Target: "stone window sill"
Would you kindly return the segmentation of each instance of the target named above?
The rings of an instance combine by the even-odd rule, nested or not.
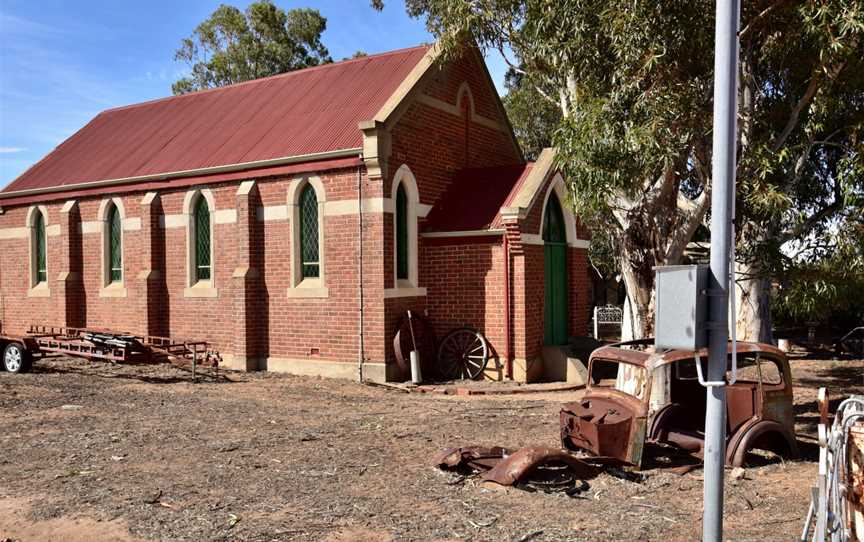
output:
[[[100,289],[99,296],[101,298],[126,298],[128,294],[127,289],[125,288],[123,283],[118,282],[116,283],[112,283]]]
[[[47,284],[47,282],[41,282],[29,289],[27,293],[27,297],[50,297],[51,293],[50,289]]]
[[[287,290],[287,296],[290,298],[329,298],[329,289],[323,286],[323,283],[321,279],[310,279],[308,278],[301,281],[298,285]]]
[[[194,285],[184,289],[184,297],[189,298],[218,298],[218,289],[214,288],[211,281],[199,281]]]
[[[421,297],[428,295],[426,287],[413,287],[403,286],[399,286],[394,288],[388,288],[384,290],[384,298]]]

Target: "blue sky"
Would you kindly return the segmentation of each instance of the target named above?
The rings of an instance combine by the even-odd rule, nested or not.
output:
[[[6,185],[104,109],[170,95],[170,84],[183,73],[186,66],[173,60],[174,52],[181,41],[222,2],[245,8],[249,0],[158,0],[136,1],[0,0],[0,188]],[[422,22],[408,18],[400,0],[390,0],[382,13],[374,11],[367,0],[275,0],[276,4],[286,9],[297,7],[316,7],[328,20],[323,40],[335,61],[350,56],[359,49],[372,54],[432,41]],[[500,58],[491,56],[487,60],[499,90],[502,85],[505,68]]]

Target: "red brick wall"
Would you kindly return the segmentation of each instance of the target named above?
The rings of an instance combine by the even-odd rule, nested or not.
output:
[[[468,100],[464,99],[458,115],[414,100],[390,131],[390,153],[383,183],[385,193],[389,198],[394,172],[403,164],[407,164],[416,178],[421,203],[433,205],[449,186],[456,171],[466,167],[487,167],[521,163],[523,159],[513,145],[509,134],[478,122],[468,122]],[[421,311],[428,307],[429,316],[440,336],[457,325],[468,325],[479,328],[489,335],[490,342],[503,353],[503,261],[500,257],[500,245],[496,250],[488,245],[472,245],[462,248],[437,246],[433,248],[421,240],[418,249],[418,285],[427,288],[427,298],[406,298],[388,299],[386,303],[387,342],[407,309]],[[468,55],[434,72],[421,93],[456,107],[460,87],[465,83],[469,84],[475,113],[504,126],[508,125],[498,106],[495,91],[484,72],[484,68],[473,54]],[[460,261],[476,258],[481,265],[475,268],[466,267],[461,278],[473,285],[469,288],[460,286],[458,278],[440,280],[438,273],[446,256],[456,258]],[[392,213],[385,215],[384,234],[384,287],[393,288],[393,236]],[[445,308],[461,296],[465,302],[450,314]],[[392,358],[392,347],[388,344],[387,360]],[[421,220],[417,230],[423,230]]]
[[[495,355],[502,358],[505,354],[504,287],[504,269],[503,250],[500,237],[493,237],[482,241],[463,244],[442,244],[433,239],[423,239],[421,257],[424,264],[421,268],[421,282],[428,288],[427,311],[439,339],[454,328],[469,327],[480,330],[486,337]]]
[[[321,299],[289,298],[291,233],[288,220],[255,221],[251,229],[252,265],[262,271],[253,287],[251,309],[255,325],[250,351],[261,357],[304,358],[352,362],[358,358],[358,215],[349,214],[324,217],[324,252],[325,286],[329,288],[329,297]],[[218,298],[191,298],[183,296],[186,286],[186,227],[157,228],[155,245],[165,251],[153,259],[163,263],[164,288],[152,294],[164,320],[164,334],[207,340],[223,353],[232,354],[234,323],[231,277],[237,264],[237,223],[213,224],[214,247],[213,278]],[[144,229],[123,231],[123,257],[125,298],[102,297],[102,233],[84,233],[77,251],[81,258],[81,320],[77,325],[142,333],[139,301]],[[29,238],[0,239],[4,263],[0,283],[4,301],[3,330],[21,333],[32,323],[64,325],[56,305],[58,301],[54,285],[59,267],[61,236],[48,236],[48,277],[53,290],[50,298],[27,297],[29,265]],[[383,321],[383,223],[381,214],[364,215],[365,346],[368,359],[381,362],[385,357]],[[328,201],[357,200],[357,170],[348,169],[319,175]],[[279,178],[259,181],[254,208],[286,205],[290,178]],[[209,186],[217,205],[210,212],[236,208],[237,181]],[[161,191],[159,195],[163,215],[181,215],[187,189]],[[0,218],[1,229],[25,227],[27,207],[9,208]],[[82,222],[97,221],[101,197],[78,200]],[[121,196],[126,219],[140,218],[142,192]],[[48,205],[47,227],[59,224],[61,202]],[[381,195],[380,184],[370,184],[364,173],[364,196]]]
[[[568,247],[568,286],[570,294],[569,303],[569,317],[570,321],[569,332],[571,336],[585,336],[589,335],[591,282],[588,265],[587,249]]]
[[[466,162],[466,121],[463,110],[458,116],[415,100],[391,130],[391,153],[388,158],[389,172],[384,175],[385,189],[389,191],[394,173],[402,164],[407,164],[416,178],[422,203],[433,204],[451,182],[455,171],[467,167],[487,167],[522,163],[522,158],[513,146],[509,134],[476,122],[470,123],[467,131],[470,138],[469,151]],[[461,59],[433,72],[433,77],[423,90],[424,94],[454,106],[457,104],[457,93],[461,85],[467,81],[473,95],[475,112],[506,127],[507,121],[498,108],[495,90],[486,78],[483,67],[471,53]]]
[[[22,238],[0,238],[0,248],[2,271],[0,275],[4,309],[3,330],[8,333],[19,334],[25,332],[30,323],[43,323],[47,325],[62,325],[56,305],[56,297],[26,297],[30,284],[30,240],[29,236]],[[59,269],[61,250],[61,240],[59,236],[49,234],[46,239],[47,255],[47,278],[50,287],[54,288]],[[5,209],[5,213],[0,216],[0,229],[26,228],[27,207]],[[62,202],[44,204],[47,211],[45,221],[47,230],[60,223],[60,213]],[[34,318],[39,316],[40,320],[34,322]]]

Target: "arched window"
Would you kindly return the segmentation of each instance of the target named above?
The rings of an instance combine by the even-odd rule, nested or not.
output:
[[[397,280],[408,280],[409,276],[409,267],[408,208],[408,201],[404,186],[401,182],[397,190],[395,209],[395,226],[396,260]]]
[[[199,195],[194,205],[193,222],[194,231],[192,237],[194,250],[193,254],[194,262],[194,276],[196,281],[209,281],[212,275],[211,264],[211,235],[210,210],[206,200],[203,196]]]
[[[557,195],[553,192],[548,199],[545,216],[545,222],[543,226],[543,240],[547,242],[558,243],[567,243],[566,232],[566,227],[563,212],[559,201]]]
[[[291,236],[290,241],[290,285],[287,292],[288,297],[297,298],[329,298],[329,291],[327,287],[326,237],[327,233],[324,224],[327,195],[321,179],[314,176],[296,179],[289,185],[287,195]]]
[[[33,222],[33,229],[32,233],[33,239],[33,280],[34,286],[43,283],[47,282],[47,242],[45,220],[43,213],[39,210],[36,210]]]
[[[107,220],[107,232],[106,247],[108,278],[108,283],[115,283],[122,282],[123,277],[122,252],[122,221],[119,210],[115,204],[111,203],[108,211]]]
[[[318,201],[315,190],[311,184],[307,184],[303,189],[300,198],[299,218],[300,226],[301,269],[302,278],[320,278],[320,262]]]

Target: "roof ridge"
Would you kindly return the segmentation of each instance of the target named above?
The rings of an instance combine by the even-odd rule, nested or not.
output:
[[[220,91],[230,88],[239,87],[292,76],[302,73],[306,73],[348,64],[399,54],[403,54],[410,51],[421,49],[427,49],[432,46],[425,43],[419,45],[367,55],[362,57],[347,59],[336,62],[321,64],[278,74],[216,87],[204,89],[184,94],[167,96],[141,102],[113,107],[102,110],[97,116],[111,112],[125,110],[161,102]]]

